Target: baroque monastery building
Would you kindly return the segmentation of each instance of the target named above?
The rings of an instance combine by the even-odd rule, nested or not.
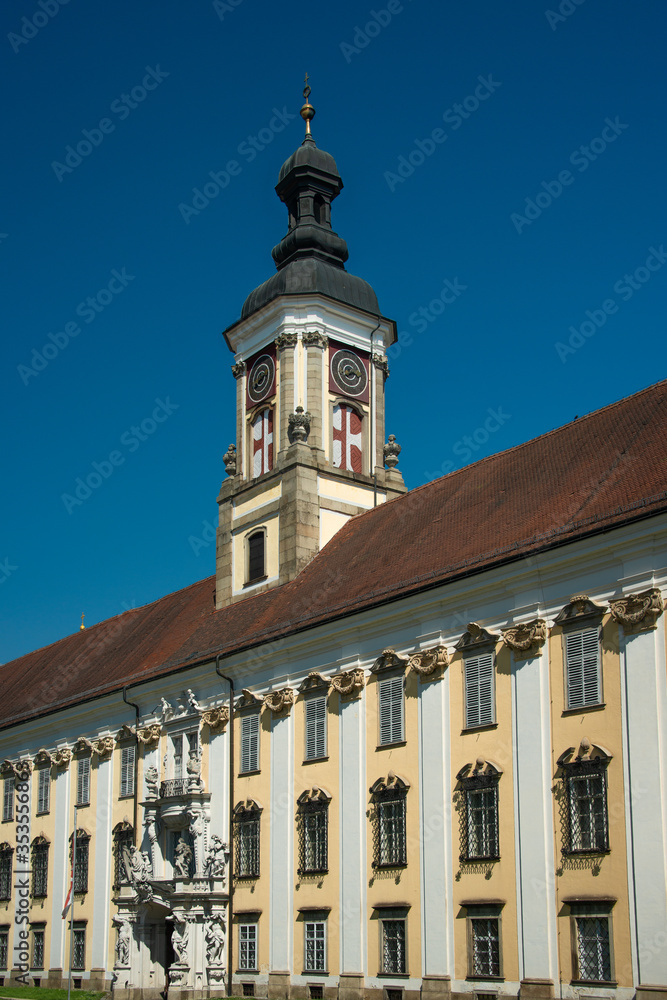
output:
[[[277,272],[249,295],[225,337],[234,357],[237,415],[236,442],[226,452],[214,576],[8,663],[1,669],[0,981],[66,986],[71,952],[74,988],[113,989],[118,1000],[234,995],[352,1000],[417,1000],[421,997],[667,1000],[667,693],[663,596],[667,582],[667,386],[664,382],[526,443],[406,493],[394,437],[385,435],[386,352],[397,336],[368,283],[346,271],[347,246],[331,227],[331,205],[343,187],[335,162],[312,139],[306,90],[306,139],[281,168],[276,191],[288,209],[288,232],[272,252]]]

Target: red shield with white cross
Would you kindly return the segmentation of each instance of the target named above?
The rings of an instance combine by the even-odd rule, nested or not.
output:
[[[342,404],[337,404],[333,411],[333,465],[340,469],[362,473],[362,453],[361,418],[353,408]]]
[[[252,477],[255,478],[271,470],[273,466],[273,410],[264,408],[254,419],[252,425],[253,452],[252,457]]]

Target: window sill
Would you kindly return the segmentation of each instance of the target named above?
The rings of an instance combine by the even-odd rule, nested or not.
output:
[[[328,868],[326,869],[320,869],[316,870],[312,869],[298,869],[296,874],[300,877],[318,877],[326,875],[330,872]]]
[[[85,808],[90,806],[90,801],[85,801],[87,802],[76,802],[75,804],[77,808]]]
[[[47,815],[50,813],[50,809],[46,809],[48,810],[37,811],[36,814],[38,816],[42,816]]]
[[[234,874],[234,881],[248,881],[257,880],[259,877],[259,873],[255,874]]]
[[[594,980],[574,979],[570,981],[572,985],[590,986],[599,987],[618,987],[618,982],[614,980]]]
[[[596,704],[587,705],[571,708],[567,708],[562,711],[561,716],[567,716],[576,715],[582,712],[598,711],[606,709],[606,703],[594,703]]]
[[[459,855],[459,862],[473,864],[485,862],[497,862],[501,859],[499,855],[479,856],[467,856]]]
[[[467,733],[485,731],[490,731],[498,728],[498,722],[483,724],[472,726],[463,727],[461,731],[462,735]]]
[[[374,870],[382,870],[403,869],[407,868],[408,862],[399,862],[373,863],[372,866]]]
[[[389,972],[379,971],[377,978],[407,979],[409,979],[411,975],[407,972],[403,973]]]
[[[567,857],[590,856],[603,856],[611,854],[611,848],[590,848],[588,849],[582,849],[562,850],[562,854]]]
[[[321,970],[303,969],[301,975],[307,976],[328,976],[329,974],[328,970]]]
[[[483,982],[504,982],[506,977],[502,976],[482,975],[473,974],[468,974],[466,977],[466,981]]]
[[[259,975],[259,970],[255,968],[253,969],[248,969],[244,968],[242,969],[238,968],[235,973],[237,975]]]
[[[249,588],[265,581],[269,578],[266,574],[262,576],[251,580],[246,581],[243,586],[245,590],[245,588]]]
[[[119,795],[119,800],[132,799],[134,798],[134,792],[130,792],[132,793],[128,793]]]
[[[260,769],[254,769],[256,770],[238,772],[237,777],[241,778],[243,777],[260,774]]]
[[[389,743],[378,744],[375,751],[380,751],[386,749],[390,749],[407,745],[407,740],[402,740]]]
[[[329,755],[315,757],[309,758],[305,758],[302,763],[306,765],[322,762],[325,762],[329,760]]]

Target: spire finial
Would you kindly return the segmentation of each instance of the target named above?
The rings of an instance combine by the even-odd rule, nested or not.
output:
[[[306,124],[306,138],[312,138],[310,123],[315,114],[315,109],[309,102],[309,97],[311,92],[311,88],[308,83],[309,77],[307,71],[305,77],[305,85],[303,91],[303,95],[305,102],[300,111],[300,114]]]
[[[84,612],[81,616],[81,622],[80,629],[81,631],[85,630],[84,620],[85,614]]]

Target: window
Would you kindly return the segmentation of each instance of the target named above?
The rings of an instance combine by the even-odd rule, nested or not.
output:
[[[326,972],[326,920],[306,920],[305,925],[305,946],[304,950],[305,972]]]
[[[134,843],[133,827],[129,823],[123,822],[116,825],[113,830],[114,846],[114,875],[113,888],[118,889],[121,885],[129,883],[124,861],[124,850],[130,850]]]
[[[86,934],[86,927],[84,923],[74,923],[73,930],[72,969],[81,970],[85,969],[85,956]]]
[[[241,721],[241,772],[253,772],[259,770],[259,726],[260,718],[259,713],[253,713],[242,716]]]
[[[257,922],[239,924],[239,969],[253,971],[257,969]]]
[[[358,473],[362,473],[362,420],[359,414],[350,405],[338,404],[333,407],[333,467]]]
[[[574,961],[573,976],[574,981],[603,982],[613,982],[613,962],[610,912],[613,905],[611,899],[587,902],[570,902],[571,924],[573,939],[573,957]]]
[[[77,763],[77,806],[89,805],[90,800],[90,757],[80,757]]]
[[[121,749],[121,768],[120,791],[120,797],[128,797],[134,795],[135,755],[135,745],[126,746]]]
[[[260,411],[254,418],[252,422],[252,478],[256,478],[269,471],[273,468],[273,412],[271,408],[267,408]]]
[[[406,957],[406,919],[381,919],[381,973],[388,974],[405,974],[407,970]]]
[[[49,843],[44,837],[38,837],[33,841],[32,848],[32,894],[34,898],[43,898],[47,896],[48,884],[48,865]]]
[[[398,676],[378,681],[379,713],[379,745],[385,745],[402,741],[404,737],[403,698],[403,676]]]
[[[179,783],[171,786],[167,783],[168,793],[172,795],[180,794],[187,789],[187,762],[191,752],[199,753],[198,731],[195,731],[176,733],[171,736],[171,762],[174,782]]]
[[[260,818],[261,810],[252,800],[248,801],[237,806],[235,810],[235,835],[236,841],[234,854],[235,860],[235,878],[251,878],[258,877],[260,872],[260,846],[259,842],[260,830]]]
[[[327,752],[326,728],[327,716],[326,696],[318,696],[305,700],[305,759],[310,760],[325,757]]]
[[[572,750],[566,752],[558,761],[563,770],[566,813],[566,824],[563,853],[592,852],[603,852],[609,850],[608,814],[607,805],[607,768],[611,758],[596,747],[596,755],[572,757]]]
[[[38,814],[44,814],[49,812],[50,808],[50,770],[47,766],[38,770],[38,799],[37,810]]]
[[[73,892],[76,894],[86,893],[88,889],[89,845],[89,835],[82,830],[78,830],[76,838],[76,853],[73,880]],[[70,859],[72,855],[73,838],[74,834],[70,838]]]
[[[5,970],[8,968],[9,951],[9,931],[7,927],[2,927],[0,930],[0,969]]]
[[[39,970],[44,969],[45,935],[45,931],[43,926],[34,926],[32,929],[32,959],[31,968]]]
[[[13,847],[6,843],[0,844],[0,900],[6,901],[11,899],[12,877]]]
[[[600,646],[599,628],[596,627],[578,631],[564,633],[565,647],[567,699],[567,709],[574,709],[598,704],[602,701],[601,694]]]
[[[299,828],[299,865],[298,874],[323,873],[328,870],[328,809],[330,798],[322,789],[316,788],[303,793],[298,799],[299,811],[297,819]]]
[[[494,653],[485,653],[474,656],[464,657],[465,693],[465,726],[470,728],[495,724],[494,671]]]
[[[409,786],[391,772],[387,779],[379,779],[371,788],[375,804],[373,820],[374,824],[374,867],[393,867],[407,865],[406,818],[406,794]]]
[[[9,821],[13,820],[14,814],[15,784],[15,779],[12,775],[4,778],[3,811],[3,821]]]
[[[263,529],[253,532],[247,539],[247,583],[252,583],[266,578],[265,555],[265,533]]]
[[[469,975],[485,978],[500,978],[500,930],[498,917],[485,917],[477,916],[470,919]]]
[[[460,814],[461,831],[460,860],[499,859],[498,815],[498,782],[501,774],[494,765],[484,761],[480,757],[474,766],[467,764],[457,775],[462,791],[462,806]]]

